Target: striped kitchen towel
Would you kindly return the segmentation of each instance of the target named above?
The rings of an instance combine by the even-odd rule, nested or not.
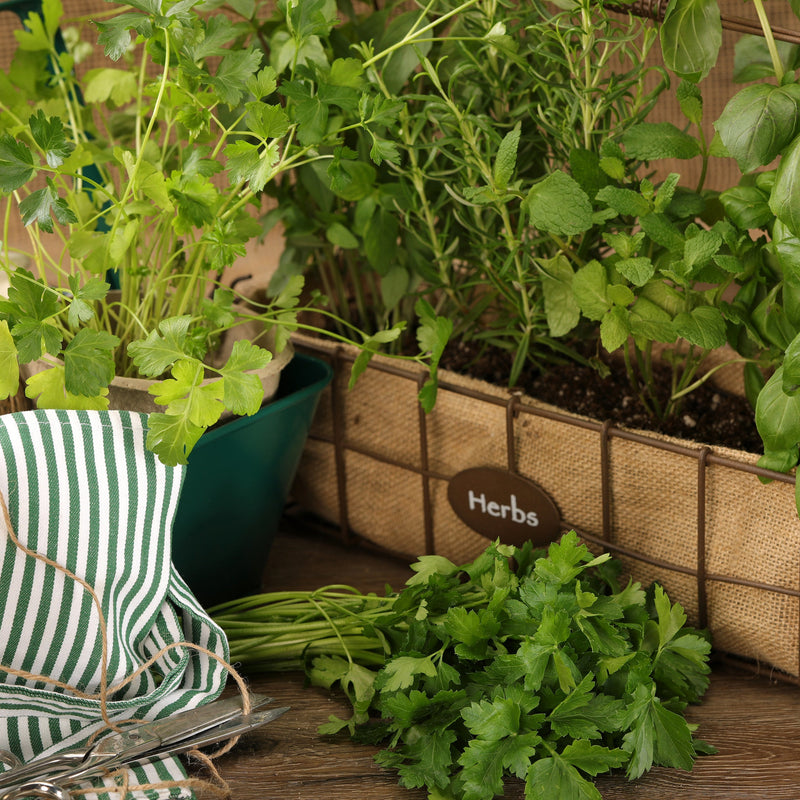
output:
[[[0,488],[10,513],[11,531],[0,516],[4,544],[0,542],[0,745],[25,762],[36,755],[73,747],[105,727],[103,711],[111,721],[157,718],[213,700],[225,686],[228,651],[224,634],[209,618],[171,564],[170,531],[183,479],[183,469],[164,466],[145,446],[147,416],[121,411],[35,410],[0,416]],[[183,766],[176,758],[138,766],[127,778],[129,785],[153,787],[133,793],[141,798],[189,797]],[[119,799],[121,793],[99,789],[97,797]]]

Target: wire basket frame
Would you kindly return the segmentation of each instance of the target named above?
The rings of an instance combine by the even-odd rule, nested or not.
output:
[[[638,0],[632,4],[618,3],[606,3],[605,8],[615,13],[632,15],[659,22],[663,20],[669,0]],[[733,32],[763,37],[763,31],[758,21],[734,15],[722,13],[720,19],[722,28]],[[773,37],[777,40],[794,44],[800,44],[800,32],[783,26],[770,25]]]
[[[681,575],[693,582],[697,593],[697,620],[700,627],[707,627],[709,620],[709,587],[721,585],[780,596],[800,606],[800,589],[775,582],[755,580],[710,568],[707,559],[708,476],[710,468],[735,471],[786,484],[795,484],[795,475],[780,473],[724,456],[706,446],[665,440],[603,422],[576,417],[549,408],[522,402],[519,393],[502,397],[454,383],[446,375],[440,379],[440,391],[453,393],[502,409],[505,421],[505,459],[508,472],[518,475],[517,431],[527,417],[545,419],[594,434],[600,455],[600,476],[602,513],[601,530],[592,533],[563,519],[562,530],[576,530],[587,543],[630,561],[648,565],[660,572]],[[696,491],[696,511],[693,524],[696,564],[691,566],[667,559],[655,558],[616,540],[612,516],[614,502],[612,453],[615,441],[633,442],[645,448],[668,452],[689,463]],[[347,458],[351,453],[419,478],[426,553],[437,553],[437,533],[432,502],[432,482],[449,481],[454,476],[432,466],[428,417],[419,405],[413,421],[416,431],[407,431],[398,424],[403,436],[410,438],[417,434],[420,448],[413,459],[395,458],[349,438],[340,394],[333,390],[324,398],[331,425],[328,433],[313,427],[308,440],[333,446],[338,519],[325,521],[305,512],[302,505],[294,510],[292,518],[295,524],[325,530],[347,544],[386,549],[369,540],[369,531],[353,529],[349,511]],[[320,345],[305,340],[295,346],[331,362],[337,375],[347,375],[357,353],[349,348]],[[415,391],[422,386],[427,373],[411,371],[395,362],[373,359],[366,369],[401,378],[415,384]],[[768,669],[771,675],[787,682],[800,684],[800,677],[735,653],[720,650],[717,655],[754,671]],[[800,665],[800,628],[798,624],[796,664]],[[408,426],[412,425],[411,419],[403,421]],[[800,571],[798,567],[797,578],[800,587]]]

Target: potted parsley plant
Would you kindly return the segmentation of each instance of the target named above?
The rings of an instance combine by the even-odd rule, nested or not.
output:
[[[266,392],[256,371],[281,358],[298,323],[302,278],[289,282],[277,296],[261,303],[245,302],[225,280],[226,271],[261,229],[255,218],[266,185],[300,164],[327,157],[321,146],[338,147],[345,127],[327,126],[318,142],[305,135],[304,107],[298,96],[278,87],[277,75],[256,47],[242,45],[240,28],[222,13],[200,13],[197,3],[137,2],[100,11],[94,18],[65,22],[60,0],[43,0],[40,13],[27,14],[9,70],[0,76],[0,188],[5,232],[13,215],[20,214],[28,236],[25,244],[2,237],[1,261],[11,286],[0,308],[3,358],[0,367],[0,393],[15,394],[22,366],[39,363],[27,373],[26,393],[41,407],[106,408],[110,383],[128,377],[154,380],[149,391],[161,409],[150,414],[148,445],[167,463],[184,463],[199,437],[226,412],[249,416],[259,410]],[[361,346],[365,358],[399,333],[399,325],[367,336],[352,326],[338,337]],[[370,129],[379,110],[365,93],[359,97],[364,113],[356,124]],[[315,294],[309,303],[326,314],[324,298]],[[89,61],[95,37],[104,55]],[[230,334],[224,358],[212,358]],[[332,180],[347,182],[347,175],[332,173]]]
[[[258,48],[242,43],[242,28],[225,15],[189,2],[146,0],[98,7],[90,17],[69,18],[59,0],[43,0],[38,11],[20,3],[23,22],[9,69],[0,74],[0,265],[10,286],[0,306],[0,395],[15,395],[20,385],[39,408],[148,410],[148,445],[167,465],[188,464],[173,534],[175,563],[202,602],[219,601],[234,592],[257,589],[272,535],[276,530],[319,394],[331,377],[326,364],[294,353],[289,337],[296,329],[317,329],[299,316],[304,309],[330,316],[325,298],[318,293],[301,298],[304,278],[296,276],[273,298],[242,297],[227,274],[262,228],[257,220],[266,186],[299,165],[319,159],[332,165],[329,179],[343,186],[349,179],[332,155],[351,125],[373,128],[382,108],[367,92],[353,92],[349,65],[327,81],[327,89],[344,94],[364,112],[358,121],[328,125],[315,136],[308,135],[308,101],[320,87],[308,82],[279,88],[278,76]],[[400,334],[401,324],[366,333],[351,325],[328,336],[358,346],[362,357],[352,374],[354,380],[375,352]],[[408,358],[433,366],[423,397],[430,405],[435,397],[435,352],[447,334],[430,315],[432,336],[421,335],[419,353]],[[150,409],[130,400],[130,385],[143,384]],[[19,216],[24,226],[23,238],[10,235]]]

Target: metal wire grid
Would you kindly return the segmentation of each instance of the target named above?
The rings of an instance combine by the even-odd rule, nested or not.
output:
[[[795,475],[776,472],[719,455],[706,446],[686,445],[659,439],[617,427],[610,423],[577,418],[549,409],[522,403],[516,393],[506,399],[453,383],[444,378],[439,384],[441,390],[505,408],[506,459],[508,472],[518,475],[515,428],[522,416],[531,415],[595,432],[598,437],[601,457],[602,525],[599,535],[576,529],[586,541],[615,554],[665,570],[693,577],[697,585],[699,626],[706,627],[708,619],[707,586],[712,582],[736,585],[790,596],[800,601],[800,590],[708,571],[706,567],[706,520],[707,506],[706,485],[708,468],[712,465],[790,484],[795,484]],[[613,439],[626,440],[679,455],[695,462],[697,497],[696,521],[696,568],[659,559],[615,543],[611,518],[612,498],[610,448]],[[312,430],[309,439],[333,444],[339,514],[335,525],[305,518],[302,509],[295,510],[294,523],[332,532],[347,545],[363,545],[367,531],[356,531],[351,528],[348,515],[346,455],[348,451],[418,475],[421,481],[426,552],[435,552],[436,537],[430,485],[433,480],[448,481],[452,476],[430,469],[428,427],[426,414],[419,405],[416,417],[420,442],[419,465],[406,463],[347,440],[343,405],[339,393],[332,389],[327,394],[331,412],[332,436]],[[356,356],[343,346],[332,350],[305,340],[298,348],[330,361],[337,375],[349,369]],[[421,389],[426,374],[411,374],[400,365],[371,361],[367,368],[416,382]],[[764,667],[735,654],[718,653],[719,657],[757,672],[763,671]],[[770,674],[780,680],[800,685],[800,677],[770,669]],[[576,528],[563,521],[562,530],[571,530]]]

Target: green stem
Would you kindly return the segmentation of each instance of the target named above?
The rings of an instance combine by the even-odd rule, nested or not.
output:
[[[393,52],[409,44],[420,41],[422,35],[433,29],[438,25],[454,17],[473,6],[479,1],[477,0],[468,0],[417,31],[417,22],[411,29],[400,41],[389,47],[365,61],[362,66],[367,69]],[[418,21],[422,19],[424,15],[433,3],[429,3],[428,8],[424,9],[420,16]]]
[[[136,159],[123,192],[117,204],[119,209],[124,210],[134,192],[136,181],[144,159],[144,153],[147,142],[151,139],[155,128],[168,81],[168,73],[171,57],[170,39],[169,35],[165,35],[164,67],[159,82],[158,90],[145,132],[141,135],[138,123],[136,130]],[[110,235],[112,240],[124,215],[125,214],[116,214]],[[144,115],[141,108],[137,108],[137,121],[141,119]],[[142,72],[144,69],[147,50],[145,49],[142,59]],[[140,82],[145,78],[140,74]],[[106,265],[111,268],[116,265]],[[140,99],[143,92],[139,92]]]
[[[756,11],[762,30],[763,36],[768,48],[778,84],[782,81],[784,74],[784,70],[768,18],[762,0],[753,0]]]

